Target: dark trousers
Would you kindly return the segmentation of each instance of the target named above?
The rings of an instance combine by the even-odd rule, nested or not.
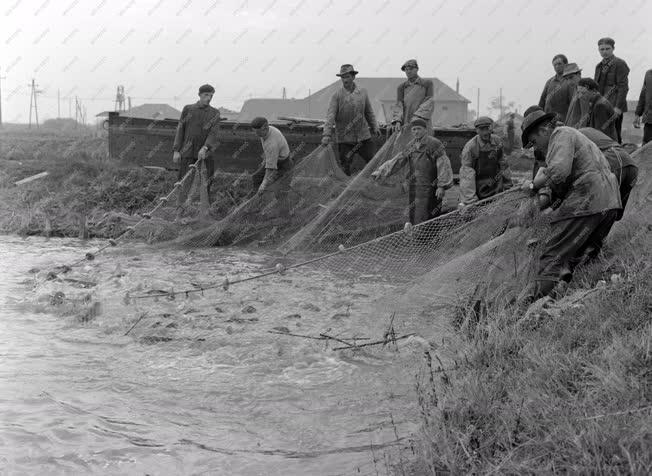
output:
[[[612,227],[617,215],[617,210],[608,210],[601,213],[561,220],[552,224],[550,229],[550,233],[539,261],[539,266],[532,298],[537,299],[551,293],[557,283],[562,280],[569,282],[577,265],[588,259],[595,258],[601,250],[604,240]]]
[[[373,158],[375,154],[375,146],[371,138],[357,143],[338,143],[339,164],[346,175],[351,176],[351,167],[355,154],[357,154],[368,164]]]
[[[643,134],[643,138],[642,145],[644,145],[649,142],[652,141],[652,123],[646,123],[645,125],[644,123]]]
[[[636,184],[638,176],[638,169],[635,165],[630,165],[622,168],[620,178],[620,185],[619,189],[622,205],[622,210],[619,210],[617,215],[616,220],[620,220],[622,217],[632,189]]]
[[[619,144],[622,144],[622,134],[621,134],[624,115],[624,113],[623,113],[614,120],[614,125],[616,130],[617,136],[617,140]]]
[[[271,184],[267,190],[272,193],[276,201],[276,208],[282,217],[290,214],[290,205],[289,196],[293,175],[294,161],[290,158],[277,162],[278,175],[275,181]],[[253,186],[253,194],[257,192],[265,177],[266,170],[264,162],[259,169],[255,171],[252,176]]]
[[[193,182],[193,176],[197,174],[199,170],[195,170],[191,176],[180,186],[179,193],[177,199],[177,204],[182,205],[186,200]],[[178,181],[181,181],[186,174],[190,169],[190,165],[194,164],[197,160],[197,158],[181,158],[179,164],[178,177]],[[208,180],[206,186],[210,202],[210,195],[212,180],[215,170],[215,163],[212,157],[204,160],[207,171],[207,176]]]

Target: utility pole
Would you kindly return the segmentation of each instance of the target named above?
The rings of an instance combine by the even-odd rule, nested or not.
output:
[[[1,85],[2,79],[6,78],[5,77],[0,75],[0,127],[1,129],[3,125],[2,120],[2,100]]]
[[[480,118],[479,117],[479,112],[480,94],[480,88],[478,88],[477,95],[477,100],[476,115],[476,119]]]
[[[68,100],[69,109],[69,113],[68,117],[71,118],[72,118],[72,99],[69,95]]]
[[[286,99],[286,89],[287,88],[283,87],[282,94],[282,99]]]
[[[502,119],[503,115],[502,96],[502,88],[500,88],[499,91],[499,101],[500,113],[499,120]]]
[[[27,85],[31,88],[30,96],[30,100],[29,123],[29,128],[31,128],[32,120],[32,107],[34,110],[36,127],[39,127],[38,115],[37,100],[37,94],[41,93],[42,91],[36,89],[35,79],[32,79],[31,84]]]
[[[60,89],[57,89],[57,117],[59,120],[60,116]]]

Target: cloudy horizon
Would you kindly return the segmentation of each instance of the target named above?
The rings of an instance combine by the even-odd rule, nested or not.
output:
[[[145,103],[166,103],[178,109],[195,100],[198,85],[209,82],[217,88],[212,105],[238,110],[249,97],[281,97],[284,87],[288,98],[302,98],[332,83],[341,63],[353,63],[362,77],[401,77],[400,65],[408,58],[418,58],[421,77],[436,77],[453,88],[459,78],[461,94],[471,101],[468,109],[476,109],[477,92],[480,88],[480,114],[487,114],[489,102],[502,91],[505,103],[514,102],[519,111],[538,101],[545,80],[552,75],[551,57],[563,52],[590,77],[598,60],[597,39],[608,35],[616,40],[616,55],[626,60],[631,70],[628,99],[638,99],[645,70],[652,68],[645,18],[652,18],[652,2],[563,2],[559,0],[526,1],[504,0],[451,2],[443,0],[382,1],[292,0],[122,0],[112,3],[105,0],[7,0],[1,9],[0,67],[3,122],[27,122],[29,117],[30,83],[33,77],[38,87],[39,121],[57,117],[57,95],[59,91],[61,117],[74,116],[74,96],[79,97],[87,110],[87,123],[99,112],[114,109],[116,86],[123,85],[134,106]]]

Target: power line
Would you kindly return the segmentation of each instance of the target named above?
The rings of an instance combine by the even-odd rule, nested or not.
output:
[[[29,122],[29,128],[31,128],[32,122],[32,110],[34,110],[35,119],[36,127],[39,128],[38,114],[37,95],[43,92],[40,90],[36,89],[38,85],[35,84],[35,79],[33,78],[31,82],[28,86],[30,87],[30,99]]]

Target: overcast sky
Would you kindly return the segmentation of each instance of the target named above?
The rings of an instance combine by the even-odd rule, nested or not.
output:
[[[552,75],[551,57],[563,52],[590,77],[598,60],[597,39],[611,35],[616,41],[616,53],[631,66],[629,99],[637,99],[645,71],[652,68],[652,1],[500,0],[349,0],[1,0],[0,5],[0,58],[3,118],[7,122],[28,122],[30,94],[28,84],[34,77],[39,88],[39,119],[57,117],[57,89],[61,96],[61,116],[69,116],[69,97],[80,96],[90,119],[101,110],[113,109],[117,84],[123,84],[134,106],[145,102],[165,102],[176,107],[196,100],[197,86],[207,82],[217,87],[213,104],[238,110],[248,97],[280,97],[285,86],[289,97],[301,98],[333,82],[342,63],[352,63],[362,76],[402,76],[401,62],[413,57],[419,60],[421,77],[436,77],[453,87],[459,76],[461,94],[470,99],[474,110],[478,87],[481,95],[480,112],[486,113],[490,98],[502,90],[506,101],[514,101],[520,110],[537,101],[545,80]]]

